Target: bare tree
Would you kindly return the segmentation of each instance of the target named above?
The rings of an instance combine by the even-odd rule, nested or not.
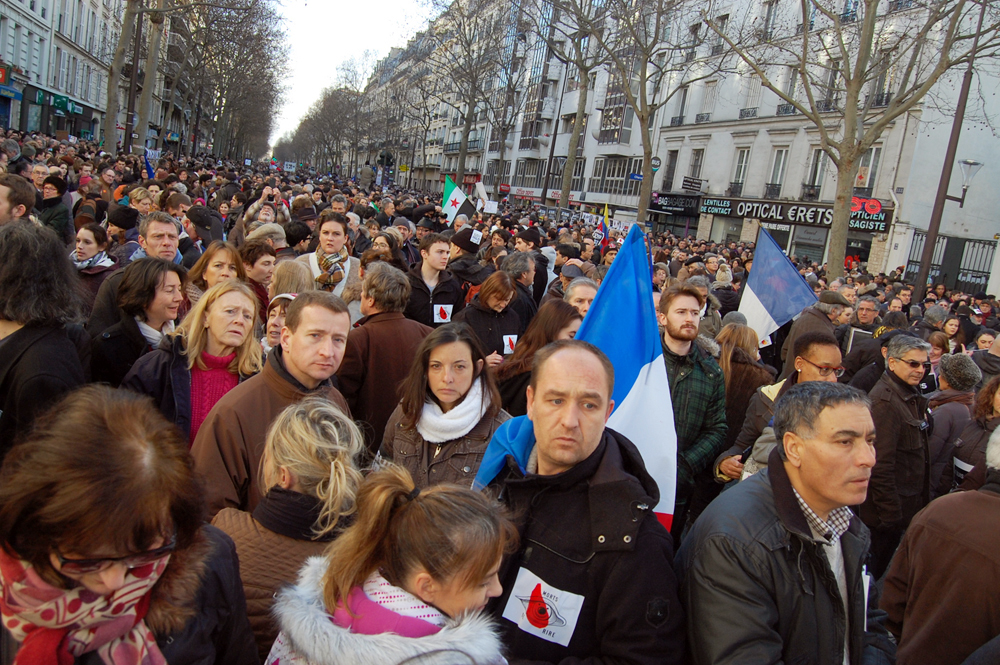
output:
[[[564,209],[568,207],[573,175],[575,168],[580,140],[586,125],[588,100],[591,80],[597,69],[606,65],[608,61],[606,51],[598,46],[597,34],[604,29],[607,18],[607,4],[592,0],[536,0],[536,6],[531,14],[537,21],[535,31],[545,42],[555,57],[567,70],[564,74],[568,92],[577,91],[577,103],[565,162],[563,168],[559,208]]]
[[[725,27],[705,13],[707,26],[731,48],[762,85],[816,128],[821,148],[837,169],[837,186],[829,238],[827,268],[830,275],[839,275],[843,269],[855,182],[871,160],[869,152],[887,127],[897,118],[912,111],[948,70],[968,63],[970,58],[996,54],[1000,39],[1000,7],[988,3],[979,41],[974,40],[981,5],[961,0],[889,0],[887,5],[876,0],[855,0],[846,5],[832,0],[802,0],[790,5],[765,4],[759,15],[751,12]]]
[[[428,30],[436,45],[429,59],[435,76],[442,82],[435,97],[459,111],[463,126],[459,149],[456,182],[460,187],[464,179],[469,137],[487,98],[486,81],[493,81],[501,67],[500,62],[503,52],[503,39],[508,18],[504,10],[510,5],[496,0],[453,0]]]
[[[641,185],[639,189],[637,220],[644,223],[652,189],[653,124],[657,112],[676,95],[695,82],[716,76],[728,66],[729,58],[725,51],[717,52],[707,58],[696,58],[697,50],[704,40],[701,28],[701,13],[705,4],[689,0],[645,0],[637,4],[631,0],[608,0],[606,20],[602,30],[596,26],[590,33],[603,50],[608,60],[608,85],[599,141],[615,142],[619,132],[627,126],[629,111],[634,115],[643,150]]]

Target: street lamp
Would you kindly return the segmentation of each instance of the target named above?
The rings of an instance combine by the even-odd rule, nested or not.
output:
[[[983,163],[968,159],[959,161],[959,164],[963,174],[962,195],[960,198],[949,195],[945,195],[947,200],[959,202],[960,208],[964,207],[964,202],[967,192],[972,180],[982,167]]]

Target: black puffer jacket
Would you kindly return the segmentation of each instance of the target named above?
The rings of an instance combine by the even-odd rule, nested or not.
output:
[[[453,319],[457,322],[465,322],[474,330],[486,355],[496,352],[501,355],[507,355],[512,354],[521,329],[520,319],[517,313],[509,306],[499,313],[492,309],[482,305],[477,297]]]
[[[217,527],[204,525],[201,532],[201,539],[187,551],[174,553],[164,575],[155,587],[146,623],[155,636],[161,652],[169,665],[255,665],[261,662],[247,614],[246,602],[239,572],[239,563],[233,541]],[[158,588],[171,581],[168,599],[176,608],[158,608]],[[101,657],[94,651],[75,660],[78,665],[104,665]],[[176,620],[177,610],[186,610],[194,614],[180,626]]]
[[[686,537],[676,557],[675,568],[680,578],[680,595],[686,609],[690,662],[694,665],[736,665],[746,663],[808,663],[812,665],[843,665],[845,613],[837,582],[821,546],[814,539],[776,448],[768,460],[768,468],[723,493],[705,510]],[[885,662],[896,653],[884,627],[885,613],[877,609],[878,599],[872,582],[866,608],[861,568],[868,554],[871,534],[856,516],[841,539],[848,593],[847,612],[849,662],[853,665]]]
[[[504,593],[489,604],[490,612],[499,620],[510,663],[621,663],[659,665],[684,662],[683,610],[677,598],[677,584],[672,565],[673,542],[650,508],[659,500],[659,491],[634,445],[625,437],[607,428],[595,452],[568,471],[553,476],[523,475],[513,458],[508,456],[501,496],[519,519],[520,551],[504,562],[500,575]]]
[[[718,312],[721,317],[725,317],[729,313],[733,311],[738,311],[740,302],[740,296],[732,286],[722,287],[712,290],[711,294],[718,300],[719,304]]]

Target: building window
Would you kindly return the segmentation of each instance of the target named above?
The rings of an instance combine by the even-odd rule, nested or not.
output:
[[[787,167],[787,162],[789,150],[786,148],[779,148],[775,150],[774,155],[771,174],[770,183],[779,185],[783,183]]]
[[[663,181],[661,186],[664,191],[673,191],[673,182],[675,177],[679,153],[679,150],[669,150],[667,156],[667,165]]]
[[[869,191],[861,192],[871,198],[875,184],[882,150],[882,147],[872,147],[861,157],[861,164],[855,182],[855,188]]]
[[[734,183],[742,184],[745,183],[749,164],[750,148],[738,148],[736,153],[735,168],[733,179]]]
[[[688,176],[694,178],[700,178],[701,175],[704,157],[704,149],[693,149],[692,152]]]

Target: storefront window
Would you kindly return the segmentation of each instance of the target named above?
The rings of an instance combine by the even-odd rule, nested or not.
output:
[[[807,260],[822,263],[828,232],[826,228],[807,226],[795,226],[793,239],[790,254],[796,256],[801,261]]]
[[[26,130],[28,132],[35,132],[39,131],[41,126],[42,108],[40,105],[32,104],[28,104],[28,108]]]

